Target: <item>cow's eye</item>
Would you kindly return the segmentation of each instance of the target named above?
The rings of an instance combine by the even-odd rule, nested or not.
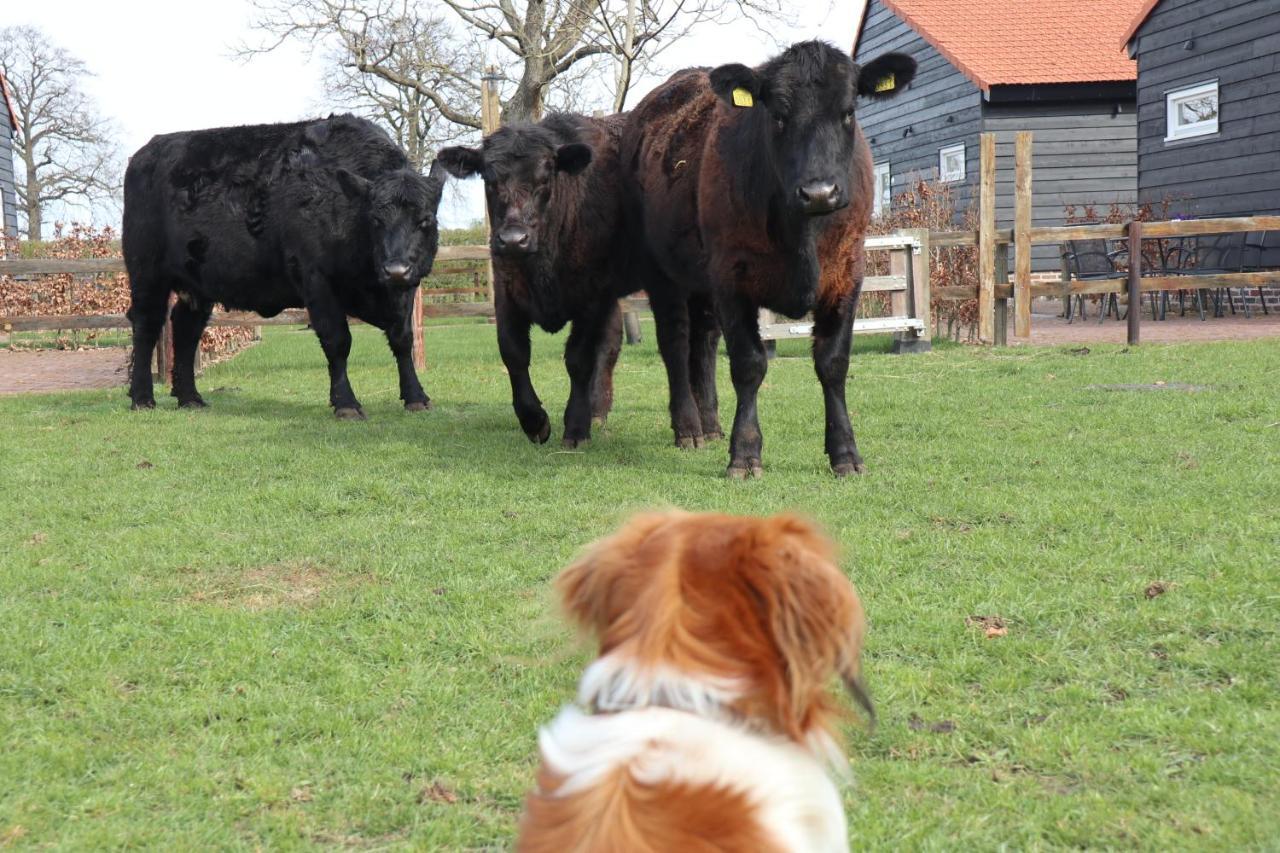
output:
[[[774,123],[776,131],[780,133],[786,130],[787,120],[784,116],[774,116]]]
[[[435,224],[435,216],[427,215],[419,222],[419,227],[423,229],[427,229],[431,227]]]
[[[842,122],[845,128],[851,129],[854,125],[854,108],[849,108],[842,116]]]

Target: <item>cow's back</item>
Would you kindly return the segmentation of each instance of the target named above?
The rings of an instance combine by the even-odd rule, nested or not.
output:
[[[717,99],[710,87],[707,69],[697,68],[678,72],[644,98],[631,113],[624,136],[623,156],[628,178],[628,205],[654,261],[669,277],[678,278],[701,274],[703,266],[702,246],[698,228],[698,183],[705,160],[708,136],[717,118]]]
[[[298,233],[308,234],[308,244],[340,254],[332,239],[350,231],[355,211],[341,196],[332,175],[340,167],[369,178],[408,164],[403,152],[371,123],[347,115],[294,123],[218,128],[155,136],[132,157],[126,171],[122,247],[134,289],[167,287],[196,293],[209,300],[270,315],[303,304],[286,271],[291,246]],[[298,229],[298,217],[307,217],[306,228]],[[324,202],[308,211],[306,201]]]

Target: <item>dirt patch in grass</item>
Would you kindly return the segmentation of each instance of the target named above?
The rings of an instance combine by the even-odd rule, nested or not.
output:
[[[255,612],[285,608],[306,608],[318,605],[338,591],[351,588],[361,582],[362,578],[340,575],[323,566],[307,562],[285,562],[247,569],[229,576],[221,575],[216,579],[203,575],[198,585],[205,587],[190,594],[190,600],[233,609],[241,609]]]

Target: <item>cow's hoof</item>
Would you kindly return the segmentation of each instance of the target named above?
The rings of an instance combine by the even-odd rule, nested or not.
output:
[[[864,463],[860,462],[841,462],[832,465],[832,471],[837,478],[842,478],[865,473],[866,467]]]
[[[357,407],[339,407],[335,409],[335,417],[340,420],[351,420],[362,421],[367,419],[365,414],[361,408]]]
[[[727,478],[733,480],[760,479],[764,475],[760,460],[750,459],[752,460],[735,460],[731,462],[726,471]]]
[[[198,395],[193,397],[179,400],[178,405],[179,408],[199,409],[207,408],[208,404]]]
[[[592,417],[591,424],[593,428],[598,428],[604,426],[607,420],[607,414],[603,415],[595,415]]]
[[[562,446],[566,449],[572,450],[586,447],[590,443],[590,438],[571,438],[567,436],[562,439]]]
[[[421,401],[406,402],[404,407],[407,412],[417,412],[428,411],[432,409],[434,404],[429,400],[425,400]]]
[[[696,449],[700,449],[704,447],[706,443],[704,435],[695,435],[693,436],[678,436],[675,441],[676,447],[683,450]]]
[[[723,439],[724,435],[723,431],[719,428],[711,430],[704,430],[703,436],[707,443]]]
[[[540,426],[536,431],[525,430],[526,434],[530,441],[536,444],[543,444],[547,442],[550,436],[551,430],[551,425],[549,419],[545,417]]]
[[[156,408],[156,401],[152,398],[134,400],[131,404],[131,410],[137,411],[140,410],[151,410]]]

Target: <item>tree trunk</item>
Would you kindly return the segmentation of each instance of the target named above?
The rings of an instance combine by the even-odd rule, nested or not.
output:
[[[42,213],[40,203],[40,195],[42,187],[32,166],[28,163],[26,167],[26,192],[25,203],[27,219],[27,236],[29,240],[42,240]]]

